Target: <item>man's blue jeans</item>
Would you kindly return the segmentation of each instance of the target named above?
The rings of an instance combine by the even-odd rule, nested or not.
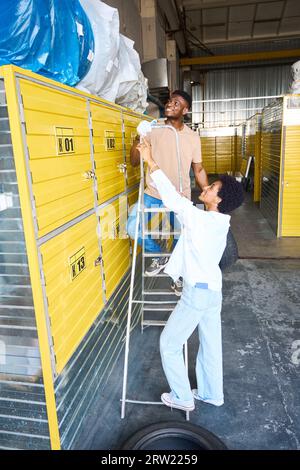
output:
[[[138,204],[137,203],[131,208],[129,216],[127,222],[127,232],[130,237],[134,241],[137,216],[137,208]],[[158,243],[149,235],[145,237],[145,251],[148,252],[160,253],[162,250]],[[144,196],[144,207],[149,208],[157,208],[164,207],[162,200],[153,197],[145,193]],[[172,229],[174,228],[175,218],[173,211],[170,215],[170,222]],[[156,213],[146,213],[145,218],[147,224]],[[140,223],[138,234],[138,244],[141,245],[142,244],[141,233],[141,225]],[[177,241],[174,238],[173,247],[174,247]]]
[[[221,319],[222,291],[213,291],[209,289],[197,288],[184,283],[181,299],[170,316],[160,338],[160,349],[163,368],[171,390],[176,398],[183,401],[194,400],[183,356],[183,346],[197,326],[200,344],[196,361],[196,374],[198,394],[201,399],[223,401],[223,379],[222,356]]]

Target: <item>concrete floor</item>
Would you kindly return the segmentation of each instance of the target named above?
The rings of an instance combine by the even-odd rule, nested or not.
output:
[[[263,216],[259,209],[259,205],[252,202],[252,194],[247,193],[244,204],[232,213],[231,226],[238,244],[239,250],[239,256],[242,258],[275,258],[279,259],[290,258],[300,258],[300,237],[294,237],[276,238],[274,233],[268,222]]]
[[[195,412],[190,413],[190,422],[206,428],[222,439],[229,449],[251,450],[300,449],[300,259],[240,259],[223,277],[223,308],[222,312],[225,404],[219,408],[197,401]],[[139,429],[149,424],[164,421],[186,421],[184,412],[157,405],[146,406],[127,404],[125,420],[120,419],[120,400],[122,389],[123,358],[122,354],[105,387],[96,397],[93,408],[86,416],[74,449],[120,449],[125,440]],[[161,366],[158,347],[160,328],[151,326],[142,335],[137,328],[131,336],[131,341],[128,392],[128,398],[144,400],[158,401],[162,392],[169,391]],[[255,206],[248,199],[244,207],[237,211],[232,221],[233,230],[238,242],[240,257],[285,258],[299,253],[300,239],[277,240]],[[196,334],[189,340],[190,374],[191,386],[196,385],[193,369],[198,344]]]

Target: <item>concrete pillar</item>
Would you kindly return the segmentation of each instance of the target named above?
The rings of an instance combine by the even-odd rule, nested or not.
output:
[[[173,91],[179,88],[179,65],[177,48],[175,40],[167,40],[166,45],[166,55],[168,62],[168,76],[169,88],[172,92]]]
[[[141,0],[141,10],[142,26],[143,48],[143,54],[144,62],[146,62],[154,59],[166,57],[165,32],[158,17],[157,0]]]

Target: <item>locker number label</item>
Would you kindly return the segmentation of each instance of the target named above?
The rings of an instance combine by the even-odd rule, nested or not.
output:
[[[72,281],[81,274],[81,273],[86,267],[86,261],[85,250],[83,246],[82,248],[69,258],[70,271],[71,279]]]
[[[68,128],[56,127],[55,129],[56,135],[56,139],[57,155],[62,155],[75,153],[74,134],[73,130],[72,128]]]
[[[105,131],[105,147],[106,151],[114,151],[116,147],[116,142],[115,135],[114,131]]]

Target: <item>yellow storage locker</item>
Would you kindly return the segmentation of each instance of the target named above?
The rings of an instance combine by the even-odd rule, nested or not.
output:
[[[279,236],[288,237],[300,236],[300,209],[299,205],[300,195],[300,161],[299,157],[300,141],[300,95],[291,95],[284,98],[283,125],[281,157],[281,199],[279,209]]]
[[[244,142],[245,128],[245,124],[243,123],[238,126],[237,125],[236,132],[237,133],[236,140],[236,170],[234,171],[242,173],[242,164],[244,156]]]
[[[251,117],[246,121],[245,132],[245,156],[247,163],[250,157],[254,158],[254,183],[253,198],[254,202],[258,202],[260,200],[261,186],[261,125],[261,113],[257,113]],[[244,175],[246,171],[246,167],[244,173]]]
[[[122,115],[121,109],[109,107],[102,104],[91,102],[90,107],[93,132],[93,142],[95,166],[95,170],[98,186],[98,205],[125,191],[126,187],[125,170],[125,163],[123,146]]]
[[[56,365],[56,370],[59,375],[75,350],[82,340],[103,307],[104,303],[100,257],[101,253],[100,249],[97,226],[97,219],[95,213],[67,229],[63,232],[47,241],[41,247],[42,265],[44,274],[46,301],[51,327],[51,334]]]
[[[88,114],[85,97],[67,94],[63,91],[44,86],[21,77],[18,81],[21,103],[21,109],[28,155],[29,169],[31,176],[33,197],[35,201],[36,219],[38,231],[38,236],[42,236],[90,209],[94,206],[94,197],[91,182],[85,179],[84,175],[91,167]]]
[[[201,129],[200,132],[201,143],[202,149],[203,165],[207,172],[208,173],[219,174],[233,171],[234,160],[233,155],[235,152],[235,136],[236,132],[235,127],[221,127],[219,128],[213,128]]]
[[[255,147],[254,154],[255,158],[254,165],[254,202],[259,202],[261,195],[261,113],[257,113],[254,117],[255,121]]]
[[[104,269],[106,298],[108,300],[116,289],[121,280],[129,268],[130,264],[130,244],[128,236],[126,232],[127,212],[127,195],[121,195],[119,198],[99,209],[101,231],[100,235],[102,243],[102,252]]]
[[[232,171],[232,144],[231,135],[222,135],[226,131],[220,129],[219,131],[220,135],[216,135],[216,173],[220,174]]]
[[[210,136],[210,132],[209,129],[201,129],[200,132],[201,146],[202,158],[202,162],[207,174],[216,174],[216,141],[214,136]]]
[[[11,433],[11,416],[8,412],[7,431],[0,435],[0,447],[5,444],[11,447],[53,449],[71,446],[74,436],[70,434],[80,426],[78,409],[87,409],[95,386],[94,377],[101,379],[103,361],[108,368],[122,345],[123,331],[111,335],[115,342],[108,353],[101,357],[102,349],[94,341],[105,339],[105,316],[109,310],[105,303],[118,299],[120,283],[130,266],[130,243],[125,230],[128,209],[126,177],[125,144],[122,113],[131,115],[131,111],[14,66],[2,66],[0,70],[1,125],[0,130],[0,184],[6,194],[7,206],[3,211],[1,222],[5,236],[0,242],[6,276],[21,277],[26,289],[26,296],[19,296],[19,288],[4,308],[11,319],[11,328],[6,328],[8,340],[15,346],[22,345],[21,365],[12,363],[9,370],[0,364],[0,380],[11,386],[10,410],[14,410],[15,433]],[[10,263],[7,234],[11,234],[10,243],[22,248],[21,263]],[[32,411],[30,420],[24,418],[15,404],[21,400]],[[116,301],[116,316],[123,315],[126,308],[123,301]],[[38,402],[32,403],[31,398],[33,383],[38,387]],[[130,204],[137,195],[137,183],[129,197]],[[33,349],[35,368],[28,366]],[[145,117],[132,113],[137,122]],[[21,381],[23,388],[13,387]],[[4,163],[10,171],[1,169]],[[22,324],[29,324],[30,328],[23,328]],[[30,442],[26,436],[29,431],[31,436]],[[12,292],[10,283],[8,293]]]
[[[298,203],[299,199],[300,177],[299,151],[300,137],[300,95],[288,95],[278,99],[264,109],[262,113],[261,164],[261,196],[260,207],[262,212],[269,222],[278,237],[296,237],[300,236],[300,208]]]
[[[134,167],[132,166],[130,160],[130,149],[137,134],[136,130],[137,126],[141,120],[141,117],[133,113],[125,112],[123,114],[125,144],[126,154],[127,181],[127,185],[129,188],[135,185],[139,182],[140,176],[140,166]]]

